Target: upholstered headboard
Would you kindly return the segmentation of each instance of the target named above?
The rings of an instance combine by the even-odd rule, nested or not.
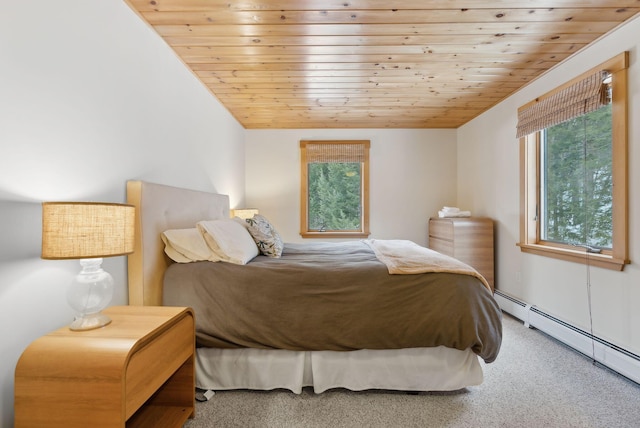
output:
[[[195,227],[197,221],[229,218],[229,197],[225,195],[185,189],[141,181],[127,181],[127,202],[136,207],[136,240],[134,252],[128,256],[129,305],[162,305],[163,275],[171,261],[164,253],[164,246],[161,235],[164,230]]]

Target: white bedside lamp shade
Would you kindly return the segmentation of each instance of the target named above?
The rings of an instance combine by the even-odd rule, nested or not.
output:
[[[131,205],[110,203],[71,202],[44,202],[42,206],[42,259],[80,259],[82,269],[72,283],[67,297],[70,305],[77,313],[76,318],[70,326],[71,330],[86,330],[101,327],[112,321],[100,312],[110,303],[113,293],[113,277],[101,268],[102,258],[132,253],[134,248],[135,207]]]

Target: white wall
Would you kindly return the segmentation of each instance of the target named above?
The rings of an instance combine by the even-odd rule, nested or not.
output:
[[[244,130],[193,76],[154,32],[121,1],[79,0],[0,0],[0,186],[0,325],[3,331],[0,346],[0,426],[13,426],[13,376],[16,363],[24,348],[36,338],[71,321],[72,313],[65,300],[67,285],[80,268],[77,261],[40,260],[41,202],[47,200],[84,200],[125,202],[125,180],[139,179],[229,194],[233,203],[244,203]],[[114,276],[116,288],[113,304],[127,304],[125,257],[105,259],[104,266]]]
[[[477,212],[493,217],[497,222],[497,287],[506,293],[530,303],[588,331],[589,319],[587,288],[588,271],[584,265],[521,253],[516,244],[519,239],[519,146],[515,137],[516,113],[518,107],[625,50],[630,51],[629,86],[629,241],[631,265],[627,265],[622,273],[591,267],[590,273],[593,307],[593,326],[595,334],[640,355],[640,311],[636,308],[640,298],[640,270],[637,265],[640,258],[640,228],[637,221],[640,213],[640,127],[637,120],[640,109],[640,65],[638,58],[640,43],[640,19],[635,19],[532,83],[503,102],[458,130],[458,202]]]
[[[370,222],[371,238],[384,239],[409,239],[423,245],[427,244],[427,222],[442,206],[455,204],[456,182],[456,155],[455,130],[392,130],[333,129],[329,130],[246,130],[246,199],[248,206],[255,207],[271,221],[287,242],[302,242],[299,232],[300,180],[300,158],[299,141],[307,139],[363,139],[371,141],[370,156]]]

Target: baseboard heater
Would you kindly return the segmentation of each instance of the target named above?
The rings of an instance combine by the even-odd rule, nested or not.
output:
[[[494,295],[502,310],[523,321],[525,326],[535,328],[558,340],[592,359],[637,383],[640,383],[640,356],[609,342],[553,316],[531,305],[521,301],[500,291],[496,290]]]

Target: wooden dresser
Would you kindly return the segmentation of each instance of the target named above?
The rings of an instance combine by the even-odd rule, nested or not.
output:
[[[494,232],[492,219],[483,217],[469,217],[467,218],[430,218],[429,223],[429,234],[428,238],[429,248],[439,252],[453,257],[471,266],[483,275],[493,290],[494,286]]]
[[[182,427],[186,419],[194,416],[194,359],[195,341],[193,312],[190,308],[123,306],[109,308],[104,311],[113,321],[108,325],[94,330],[72,331],[66,326],[34,341],[24,352],[18,362],[15,372],[15,427],[174,427]]]

